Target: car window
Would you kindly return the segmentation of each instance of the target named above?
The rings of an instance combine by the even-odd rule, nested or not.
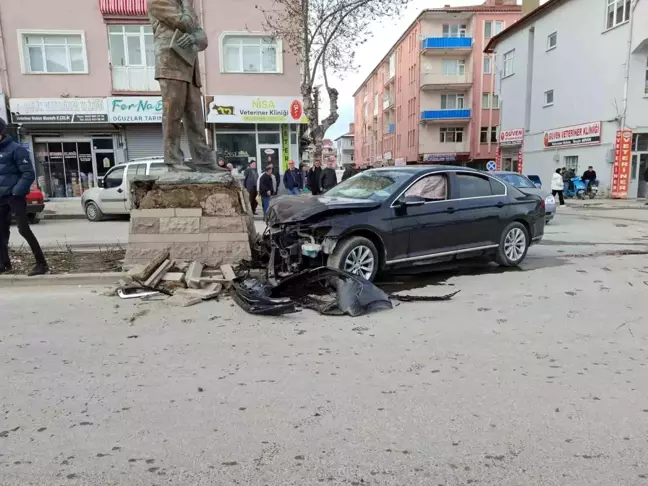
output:
[[[145,175],[146,165],[147,164],[133,164],[128,166],[127,173],[127,179],[128,181],[132,181],[135,176],[138,175]]]
[[[411,172],[407,171],[391,170],[371,170],[361,173],[341,183],[326,193],[326,197],[338,197],[358,199],[373,200],[382,202],[386,200],[399,189],[411,178]]]
[[[165,163],[152,163],[150,166],[149,171],[149,175],[157,175],[161,174],[166,173],[168,169]]]
[[[457,173],[456,176],[457,185],[458,185],[459,198],[466,198],[492,196],[491,185],[488,177],[472,174],[467,174]]]
[[[432,175],[422,179],[417,182],[406,191],[405,196],[418,196],[422,197],[427,201],[438,201],[447,199],[447,178],[443,175]]]
[[[517,174],[501,174],[497,176],[503,180],[507,183],[515,187],[520,188],[535,188],[534,183],[527,178],[521,175]]]
[[[104,186],[106,189],[118,187],[122,185],[124,173],[124,167],[117,167],[106,175],[104,179]]]
[[[491,191],[492,195],[502,195],[506,194],[506,188],[504,184],[495,178],[490,177],[492,178],[489,178],[491,186]]]

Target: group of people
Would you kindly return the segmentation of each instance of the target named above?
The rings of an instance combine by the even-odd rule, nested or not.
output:
[[[573,190],[573,184],[572,179],[576,177],[574,169],[561,168],[556,170],[552,177],[551,184],[552,194],[554,197],[558,196],[560,205],[565,205],[564,198],[564,189],[566,185]],[[597,173],[590,165],[580,178],[586,184],[588,189],[597,179]]]
[[[291,159],[281,181],[288,194],[299,195],[305,187],[314,195],[319,195],[335,187],[338,183],[334,162],[330,162],[323,168],[320,161],[316,161],[313,166],[305,170],[296,166],[294,161]],[[248,167],[243,174],[243,185],[249,196],[249,200],[253,213],[256,214],[258,206],[257,197],[260,196],[263,213],[267,212],[271,198],[277,195],[280,187],[279,181],[274,172],[274,165],[266,164],[263,174],[259,175],[257,169],[257,164],[255,160],[251,160]],[[342,180],[346,180],[360,171],[355,165],[345,170]]]

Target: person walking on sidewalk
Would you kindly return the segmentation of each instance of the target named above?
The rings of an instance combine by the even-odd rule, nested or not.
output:
[[[258,204],[257,200],[258,192],[257,188],[258,178],[258,173],[256,167],[256,162],[253,158],[250,162],[249,167],[245,170],[244,175],[244,179],[243,183],[244,187],[248,193],[250,205],[253,213],[256,215]]]
[[[321,176],[320,182],[320,186],[323,191],[327,191],[331,189],[337,185],[337,175],[335,171],[335,166],[334,162],[329,162],[328,167],[323,170]]]
[[[565,184],[562,173],[561,169],[556,169],[556,170],[552,177],[551,182],[552,196],[553,194],[554,198],[557,194],[559,198],[560,207],[565,205],[563,191],[564,193],[564,184]]]
[[[320,186],[322,170],[321,166],[321,162],[319,160],[314,162],[314,166],[310,168],[307,178],[308,189],[311,191],[312,195],[317,195],[321,194],[321,186]]]
[[[35,179],[35,174],[28,151],[5,134],[6,122],[0,118],[0,274],[11,271],[11,263],[9,255],[10,226],[13,212],[20,235],[27,241],[35,258],[36,264],[29,276],[43,275],[49,271],[44,254],[36,238],[30,228],[28,220],[26,197]]]
[[[292,159],[288,163],[288,170],[284,173],[283,180],[284,187],[288,190],[290,194],[295,195],[299,195],[303,187],[303,180],[301,171],[295,167],[295,163]]]
[[[276,184],[274,176],[272,172],[273,170],[273,165],[268,164],[264,173],[259,179],[259,193],[261,196],[263,213],[265,214],[267,212],[271,198],[276,192]]]

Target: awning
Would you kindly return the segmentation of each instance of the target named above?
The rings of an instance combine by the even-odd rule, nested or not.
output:
[[[100,6],[100,10],[103,15],[112,15],[135,16],[144,16],[148,15],[147,4],[147,0],[99,0]]]

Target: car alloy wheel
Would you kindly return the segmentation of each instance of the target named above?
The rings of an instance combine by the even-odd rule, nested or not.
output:
[[[514,227],[506,235],[504,243],[504,252],[509,261],[514,264],[523,258],[526,251],[527,242],[525,233],[519,227]]]
[[[360,245],[352,249],[347,256],[344,263],[344,271],[357,275],[369,280],[372,276],[374,272],[375,260],[372,250],[366,246]]]
[[[89,202],[85,207],[85,211],[87,219],[92,222],[98,222],[103,218],[103,214],[97,205],[93,202]]]

